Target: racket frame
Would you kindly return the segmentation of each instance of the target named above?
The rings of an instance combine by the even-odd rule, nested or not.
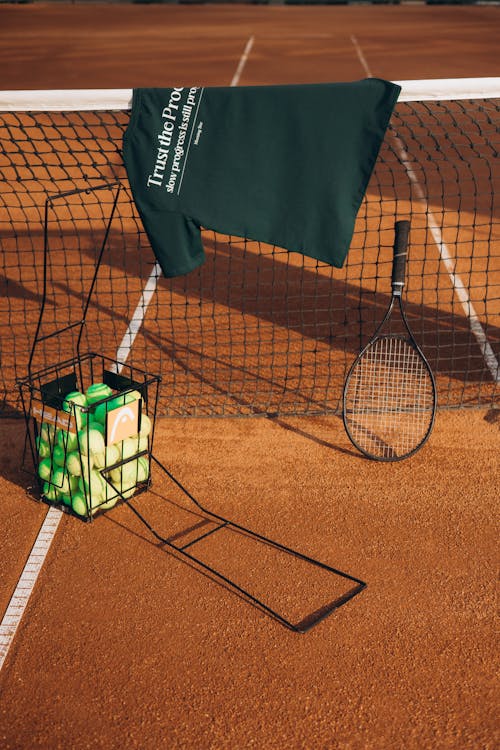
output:
[[[355,447],[363,454],[371,459],[383,462],[391,462],[400,461],[414,455],[427,441],[432,431],[434,425],[437,406],[437,391],[434,375],[426,358],[414,337],[406,317],[402,300],[402,294],[404,287],[404,283],[409,225],[408,221],[398,221],[395,226],[396,232],[392,278],[392,295],[389,305],[385,314],[368,343],[364,346],[352,364],[346,377],[343,390],[343,405],[342,414],[344,426],[348,436]],[[383,456],[372,453],[358,443],[351,431],[347,416],[346,397],[351,378],[358,364],[365,354],[376,342],[383,338],[407,341],[420,357],[423,364],[429,376],[432,387],[432,412],[429,424],[424,436],[414,448],[401,455]],[[398,307],[407,335],[399,334],[381,334],[392,314],[397,299]]]

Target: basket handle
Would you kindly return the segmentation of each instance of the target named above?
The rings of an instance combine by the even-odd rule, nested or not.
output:
[[[32,364],[37,346],[43,341],[61,334],[75,327],[80,327],[76,345],[77,355],[80,356],[80,345],[92,294],[96,283],[98,273],[114,216],[121,188],[119,180],[109,183],[103,183],[96,186],[52,194],[47,197],[45,202],[44,223],[43,281],[42,292],[42,300],[39,317],[28,363],[28,372],[30,379],[32,375]],[[47,281],[49,242],[48,236],[49,211],[53,206],[54,201],[78,194],[88,194],[100,190],[117,188],[114,198],[110,215],[107,222],[94,273],[88,294],[83,309],[83,314],[81,319],[64,327],[44,335],[40,335],[47,298]]]

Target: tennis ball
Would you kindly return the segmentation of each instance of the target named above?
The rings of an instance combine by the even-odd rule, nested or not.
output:
[[[85,408],[87,407],[87,399],[84,393],[82,393],[76,390],[67,394],[63,403],[63,411],[70,412],[72,408],[71,404],[75,404]]]
[[[107,384],[100,382],[102,383],[94,383],[89,386],[86,391],[86,396],[88,405],[91,405],[95,403],[111,396],[113,392],[111,388]]]
[[[78,436],[81,453],[85,455],[90,454],[102,453],[105,449],[104,437],[100,431],[93,429],[84,429],[79,431]]]
[[[120,460],[120,451],[116,445],[111,445],[106,447],[104,452],[100,453],[93,454],[94,464],[96,468],[103,468],[106,466],[111,466],[116,463]]]
[[[142,397],[138,391],[132,391],[132,392],[121,394],[97,406],[95,410],[94,417],[95,419],[103,424],[105,423],[107,413],[119,407],[132,402]]]
[[[95,507],[97,504],[105,499],[106,487],[106,483],[99,471],[92,469],[87,477],[82,476],[79,480],[79,491],[83,494],[90,500],[91,507]]]
[[[78,491],[79,480],[79,476],[73,476],[70,474],[68,474],[68,478],[70,487],[70,495],[72,495],[76,492]]]
[[[108,476],[114,488],[123,494],[131,489],[134,490],[137,482],[138,466],[137,460],[131,460],[126,463],[109,472]]]
[[[102,403],[97,406],[95,410],[94,415],[95,420],[99,422],[104,425],[106,421],[106,417],[108,412],[123,404],[116,402],[116,399],[109,399],[111,400]]]
[[[130,397],[131,400],[138,400],[142,398],[142,397],[141,393],[137,390],[132,390],[134,391],[131,391],[127,394],[126,395]]]
[[[136,460],[138,465],[137,470],[137,482],[142,482],[147,480],[149,476],[150,470],[149,463],[146,457],[143,456]]]
[[[112,498],[103,503],[99,506],[99,510],[108,510],[115,506],[117,502],[120,498],[119,495],[115,494],[116,495]]]
[[[40,461],[38,468],[38,473],[41,479],[46,481],[50,480],[52,472],[52,462],[50,458],[45,458]]]
[[[110,485],[107,482],[106,485],[105,502],[100,505],[100,509],[104,510],[108,510],[112,508],[120,499],[120,497],[116,490]]]
[[[56,444],[53,449],[52,454],[52,458],[53,462],[56,466],[61,467],[65,465],[66,459],[66,453],[63,447],[58,444]]]
[[[114,486],[118,486],[119,487],[121,483],[122,471],[122,466],[121,466],[114,469],[107,473],[108,479],[112,482]]]
[[[81,476],[82,472],[82,464],[80,456],[77,451],[73,451],[67,455],[66,462],[66,467],[70,475],[77,477]]]
[[[53,441],[56,430],[55,425],[48,423],[42,423],[41,428],[40,435],[43,440],[48,443],[51,444]]]
[[[122,483],[125,488],[129,488],[137,483],[138,464],[138,460],[132,460],[122,465]]]
[[[146,437],[150,434],[152,427],[151,419],[147,415],[143,413],[141,416],[141,424],[140,433],[139,433],[141,437]]]
[[[70,490],[70,485],[68,477],[66,471],[62,468],[57,468],[53,470],[52,478],[52,482],[59,494],[69,494]]]
[[[71,501],[71,507],[75,513],[81,516],[85,516],[88,514],[87,505],[84,494],[77,492],[72,495]]]
[[[54,502],[58,502],[58,496],[56,488],[52,484],[48,482],[44,482],[43,489],[43,494],[48,501]]]
[[[116,402],[114,408],[127,404],[131,403],[136,400],[143,398],[138,390],[134,390],[118,394],[112,402]]]
[[[65,505],[70,507],[72,502],[72,497],[71,493],[67,494],[64,494],[58,491],[57,495],[59,500],[60,501]]]
[[[78,391],[73,391],[66,395],[62,407],[64,411],[76,416],[77,427],[80,429],[87,423],[87,415],[85,409],[87,409],[87,400],[85,394]]]
[[[56,444],[64,448],[65,452],[69,453],[76,450],[78,446],[78,439],[76,434],[62,429],[58,429],[56,433]]]
[[[93,415],[91,419],[88,423],[88,428],[90,429],[94,429],[98,431],[104,436],[105,432],[105,427],[103,423],[96,421]]]
[[[131,458],[138,453],[144,450],[148,450],[148,441],[147,437],[134,436],[123,441],[121,447],[121,454],[123,459]]]
[[[46,458],[50,457],[50,447],[48,443],[44,440],[40,434],[36,439],[36,445],[38,453],[41,458]]]

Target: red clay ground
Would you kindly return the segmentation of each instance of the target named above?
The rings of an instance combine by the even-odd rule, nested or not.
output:
[[[337,418],[231,420],[165,420],[160,423],[155,452],[208,508],[367,581],[368,588],[304,636],[292,633],[247,602],[159,547],[125,506],[89,524],[64,516],[1,677],[0,739],[3,748],[286,748],[494,748],[497,744],[494,609],[498,559],[493,521],[498,496],[499,413],[440,413],[431,441],[411,461],[388,465],[369,462],[354,453]],[[204,550],[227,566],[229,553],[237,551],[229,571],[242,583],[254,569],[271,588],[263,592],[287,612],[295,612],[295,597],[309,612],[308,584],[322,588],[318,601],[326,601],[335,584],[283,567],[277,559],[263,571],[258,546],[243,552],[233,539],[212,537]],[[4,606],[42,521],[45,508],[25,496],[14,468],[2,482],[2,515],[8,543],[1,546],[1,569],[8,573],[1,595]],[[182,519],[175,505],[180,499],[157,473],[154,488],[138,504],[165,535],[195,525],[198,516]],[[20,424],[1,423],[3,456]],[[17,465],[20,440],[7,464]]]
[[[255,607],[158,546],[125,506],[88,525],[64,516],[0,678],[0,746],[10,748],[93,748],[308,749],[414,748],[493,749],[500,741],[495,709],[497,690],[493,623],[498,562],[494,522],[498,493],[499,412],[440,412],[431,441],[410,461],[388,465],[367,462],[353,451],[338,418],[162,420],[154,452],[201,501],[215,511],[369,582],[366,590],[306,635],[295,635]],[[373,74],[391,79],[498,75],[497,8],[360,7],[338,8],[29,5],[0,7],[0,88],[123,87],[193,83],[228,84],[250,34],[257,38],[241,84],[354,79],[364,75],[350,36],[360,42]],[[47,510],[25,496],[29,478],[19,471],[23,426],[18,420],[0,422],[1,612],[5,610]],[[265,558],[227,535],[205,547],[241,581],[246,579],[296,618],[328,597],[330,583]],[[153,490],[139,502],[166,536],[200,521],[179,514],[179,496],[157,474]]]

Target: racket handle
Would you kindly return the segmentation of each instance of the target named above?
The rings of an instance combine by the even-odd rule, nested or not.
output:
[[[410,226],[410,222],[406,220],[402,220],[395,223],[395,236],[393,252],[392,283],[392,291],[393,295],[401,296],[405,281],[405,276],[407,253],[408,239]]]

